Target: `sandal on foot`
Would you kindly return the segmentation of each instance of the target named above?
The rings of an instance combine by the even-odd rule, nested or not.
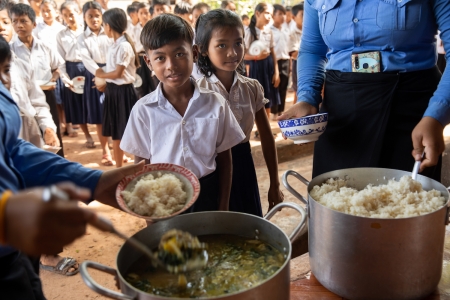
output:
[[[106,154],[105,153],[102,157],[101,163],[105,166],[114,166],[115,164],[113,160],[112,159],[111,155]]]
[[[84,147],[91,149],[96,148],[95,142],[92,140],[88,141],[86,141],[84,145],[86,146]]]
[[[79,134],[75,131],[71,131],[69,132],[67,131],[68,136],[74,138],[72,137],[77,137],[78,135]]]
[[[64,257],[58,262],[56,266],[51,266],[43,265],[40,261],[39,266],[40,264],[40,269],[67,276],[72,276],[78,273],[79,271],[78,267],[79,266],[75,267],[78,263],[75,258],[69,257]],[[69,272],[70,267],[75,269],[75,270],[71,272]]]

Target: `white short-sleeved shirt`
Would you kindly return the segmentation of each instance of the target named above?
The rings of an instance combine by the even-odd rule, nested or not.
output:
[[[274,43],[272,31],[271,31],[269,26],[265,26],[262,31],[261,29],[255,28],[257,39],[264,43],[267,52],[270,52],[270,49],[274,47]],[[246,49],[250,49],[249,48],[251,44],[254,40],[254,38],[251,32],[249,26],[245,31],[245,36],[244,40]]]
[[[36,80],[44,80],[49,81],[52,77],[52,70],[55,70],[61,67],[65,62],[59,54],[56,49],[53,48],[37,38],[33,38],[33,44],[31,50],[17,38],[11,45],[11,49],[20,59],[24,60],[27,64],[31,66],[34,76]]]
[[[106,81],[120,85],[133,83],[135,80],[136,71],[135,58],[135,54],[131,45],[126,39],[125,36],[121,36],[114,42],[108,50],[106,66],[106,72],[111,72],[115,70],[117,65],[125,66],[125,70],[122,78],[114,79],[106,79]]]
[[[233,114],[240,126],[246,136],[242,142],[247,142],[250,138],[254,123],[256,112],[263,108],[265,104],[269,102],[269,100],[265,98],[263,88],[257,80],[245,77],[235,72],[233,83],[229,93],[220,81],[214,74],[210,78],[204,77],[200,78],[197,82],[198,86],[220,93],[227,101]]]
[[[302,30],[298,29],[298,27],[295,27],[291,32],[290,38],[291,44],[291,50],[289,51],[299,51],[300,47],[302,34]],[[297,59],[295,58],[294,58],[295,60]]]
[[[92,32],[89,27],[78,37],[78,48],[79,46],[82,61],[85,67],[91,74],[95,75],[96,70],[99,68],[98,63],[102,64],[106,64],[106,59],[108,50],[114,41],[107,36],[102,27],[98,35]]]
[[[285,60],[290,58],[289,54],[290,50],[290,31],[282,27],[279,29],[273,25],[269,28],[271,28],[273,36],[274,44],[274,50],[277,60],[281,59]]]
[[[12,56],[10,74],[12,79],[10,92],[14,100],[20,108],[29,113],[30,115],[35,117],[40,128],[44,132],[47,128],[51,128],[56,132],[57,128],[51,115],[49,105],[47,104],[45,94],[34,79],[32,70],[24,61],[17,57],[13,51]]]
[[[163,94],[160,83],[157,89],[139,100],[133,108],[126,128],[120,146],[124,151],[149,160],[153,163],[171,163],[183,166],[189,169],[199,178],[203,177],[213,172],[216,168],[215,159],[218,153],[225,151],[240,143],[245,137],[225,100],[220,94],[200,87],[192,80],[195,87],[193,96],[190,100],[184,116],[181,116]]]
[[[140,23],[138,23],[135,25],[133,25],[131,20],[129,18],[127,22],[127,27],[126,32],[133,40],[133,41],[135,40],[134,33],[134,28]]]
[[[50,45],[56,49],[57,45],[56,37],[58,33],[66,28],[66,27],[57,21],[54,21],[51,26],[47,25],[43,20],[42,22],[38,22],[36,26],[33,30],[33,35],[39,39],[46,42],[49,46]]]
[[[144,48],[140,40],[141,33],[143,29],[142,25],[139,22],[133,29],[133,38],[135,45],[136,52],[139,53],[144,51]]]

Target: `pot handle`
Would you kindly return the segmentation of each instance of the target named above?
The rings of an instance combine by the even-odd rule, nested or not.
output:
[[[279,211],[284,207],[288,207],[298,211],[301,215],[301,220],[300,222],[295,228],[289,237],[290,241],[292,242],[293,240],[297,235],[303,227],[305,225],[307,218],[304,208],[299,205],[295,203],[290,202],[286,202],[284,203],[280,203],[273,207],[264,217],[264,219],[269,220]]]
[[[98,263],[91,261],[83,261],[80,266],[80,273],[83,280],[88,287],[95,292],[99,294],[113,299],[124,300],[131,300],[135,298],[121,293],[119,292],[113,291],[105,288],[96,282],[93,279],[88,272],[88,268],[92,268],[112,275],[117,277],[117,273],[116,269],[108,267]]]
[[[287,180],[288,176],[291,175],[298,179],[307,186],[311,183],[298,173],[292,170],[288,170],[283,174],[282,179],[283,184],[288,191],[292,194],[298,199],[302,202],[307,205],[308,203],[308,201],[299,193],[290,186]]]

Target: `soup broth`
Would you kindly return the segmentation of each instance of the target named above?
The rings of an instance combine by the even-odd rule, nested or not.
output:
[[[210,235],[198,237],[200,241],[206,243],[209,259],[206,268],[185,273],[187,284],[182,280],[183,284],[180,284],[178,275],[169,273],[161,268],[155,269],[144,256],[134,264],[127,273],[126,280],[135,287],[145,292],[165,297],[198,298],[214,297],[246,290],[260,283],[270,277],[282,266],[286,259],[285,255],[269,244],[259,241],[233,235]]]

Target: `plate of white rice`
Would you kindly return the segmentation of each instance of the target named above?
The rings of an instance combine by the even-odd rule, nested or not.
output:
[[[196,176],[189,170],[181,166],[170,164],[154,164],[152,165],[146,165],[143,170],[131,176],[124,178],[119,184],[116,191],[116,196],[120,207],[124,210],[131,214],[145,219],[152,222],[167,219],[179,214],[193,205],[199,194],[200,190],[200,185]]]
[[[418,216],[433,212],[441,208],[447,201],[438,190],[431,190],[427,191],[423,190],[421,183],[413,179],[409,176],[403,176],[397,181],[393,179],[386,184],[378,185],[367,185],[364,189],[358,190],[349,186],[348,181],[338,178],[331,178],[322,184],[314,186],[309,194],[317,202],[333,210],[348,214],[362,217],[391,219],[396,218],[404,218]]]

